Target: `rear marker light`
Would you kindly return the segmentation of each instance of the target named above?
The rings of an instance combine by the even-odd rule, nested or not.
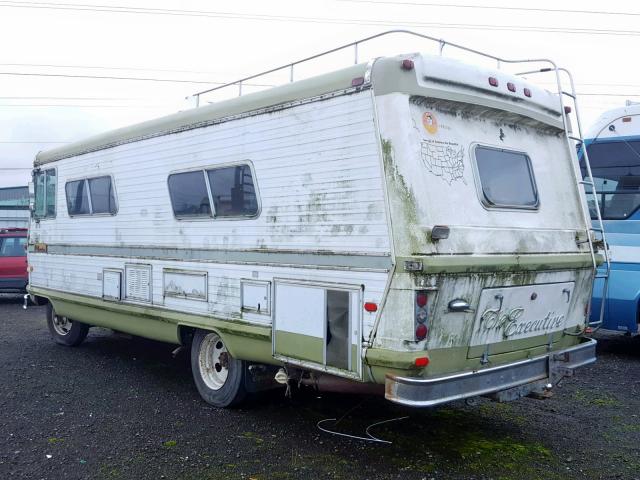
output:
[[[426,357],[415,358],[415,366],[418,367],[426,367],[429,363],[429,359]]]
[[[516,92],[516,88],[514,84],[510,82],[506,84],[508,85],[507,86],[508,90],[512,92]]]
[[[418,306],[419,307],[423,307],[426,305],[427,301],[427,294],[425,293],[418,293],[416,296],[416,303]]]
[[[526,88],[524,88],[523,92],[526,97],[532,97],[532,93],[531,93],[530,89]]]
[[[408,59],[404,59],[402,62],[401,66],[402,70],[409,71],[414,69],[414,63],[412,60]]]
[[[498,86],[498,82],[497,78],[493,77],[489,77],[488,80],[489,84],[494,87],[496,87]]]
[[[416,328],[415,335],[416,333],[416,339],[421,340],[425,339],[428,331],[427,327],[423,324],[419,324]]]
[[[351,83],[352,87],[360,86],[364,84],[365,80],[364,77],[355,77],[357,78],[353,78]]]
[[[364,305],[364,309],[368,312],[372,313],[377,311],[377,304],[372,302],[366,302]]]
[[[627,123],[632,121],[632,117],[623,117],[622,120],[623,123]]]
[[[564,113],[568,115],[569,114],[573,111],[572,110],[570,106],[564,106]]]

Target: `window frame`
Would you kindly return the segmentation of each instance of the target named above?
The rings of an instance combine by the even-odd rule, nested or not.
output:
[[[540,193],[538,188],[531,158],[527,152],[506,148],[499,146],[476,143],[471,145],[471,154],[476,190],[479,199],[482,205],[485,209],[493,211],[498,210],[511,211],[516,210],[534,213],[539,211],[541,203],[540,197]],[[477,162],[476,151],[478,147],[496,151],[522,155],[525,157],[536,201],[534,205],[526,205],[498,204],[492,203],[485,193],[480,176],[479,167]]]
[[[44,169],[39,168],[33,171],[32,178],[34,186],[34,205],[32,213],[32,218],[36,221],[55,219],[57,216],[57,206],[58,176],[57,167],[52,167]],[[46,179],[49,171],[54,171],[55,173],[56,182],[54,192],[54,201],[53,203],[54,211],[53,215],[47,215],[47,186]],[[43,175],[43,216],[37,215],[37,185],[36,178],[39,174]]]
[[[119,204],[118,197],[115,185],[115,180],[112,174],[101,175],[88,177],[70,178],[65,181],[65,200],[67,208],[67,213],[69,218],[84,217],[95,217],[114,216],[118,214],[119,210]],[[106,178],[110,178],[111,184],[111,188],[114,194],[115,210],[114,212],[107,212],[93,213],[93,205],[91,197],[91,193],[89,180],[101,178]],[[87,193],[87,197],[89,208],[89,213],[77,214],[71,214],[69,207],[69,203],[67,195],[67,184],[78,181],[83,181],[85,184],[85,188]]]
[[[169,173],[167,177],[166,183],[169,196],[169,205],[172,213],[175,219],[181,221],[223,221],[227,220],[232,221],[255,219],[261,215],[262,207],[260,194],[254,166],[252,161],[248,160],[229,162],[195,168],[176,170]],[[206,171],[227,168],[236,166],[248,166],[251,172],[253,185],[256,197],[257,208],[255,214],[249,215],[217,216],[213,199],[213,193],[211,189],[208,172]],[[169,177],[176,174],[189,173],[192,172],[201,172],[204,177],[211,211],[211,215],[176,215],[173,206],[169,184]]]

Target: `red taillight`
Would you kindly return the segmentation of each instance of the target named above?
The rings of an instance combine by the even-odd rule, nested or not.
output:
[[[426,367],[429,363],[429,359],[426,357],[420,357],[415,359],[415,366],[418,367]]]
[[[368,312],[372,313],[377,311],[377,304],[372,302],[366,302],[364,305],[364,309]]]
[[[427,303],[427,294],[423,292],[420,292],[416,294],[416,303],[418,307],[424,307]]]
[[[428,330],[425,324],[421,322],[416,328],[415,334],[417,339],[419,340],[423,340],[427,336]]]
[[[498,82],[497,78],[493,77],[489,77],[488,80],[489,84],[493,87],[497,87],[498,86]]]
[[[530,89],[526,88],[524,88],[523,92],[526,97],[532,97],[532,93],[531,93]]]
[[[515,92],[516,90],[515,84],[508,82],[507,85],[508,90],[512,92]]]
[[[424,291],[417,291],[415,294],[414,315],[415,337],[417,341],[425,339],[428,332],[427,324],[428,318],[428,292]]]

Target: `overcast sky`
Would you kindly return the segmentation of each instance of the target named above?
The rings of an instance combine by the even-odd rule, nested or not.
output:
[[[175,112],[188,107],[185,97],[195,92],[310,55],[391,28],[406,28],[509,58],[550,58],[572,71],[577,82],[583,122],[588,125],[601,111],[623,105],[627,99],[640,101],[640,83],[636,55],[640,48],[640,4],[630,1],[606,2],[589,0],[517,2],[501,0],[388,0],[257,1],[77,0],[75,4],[58,1],[0,1],[0,186],[27,184],[34,153],[99,132]],[[361,58],[418,51],[436,53],[434,46],[416,39],[393,37],[360,48]],[[335,69],[353,62],[352,50],[299,70],[299,77]],[[261,84],[274,84],[288,79],[288,73],[255,81]]]

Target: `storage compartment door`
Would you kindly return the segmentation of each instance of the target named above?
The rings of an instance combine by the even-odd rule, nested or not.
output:
[[[360,372],[360,364],[358,355],[360,344],[360,289],[354,288],[284,282],[278,281],[275,290],[275,316],[273,346],[274,356],[293,364],[307,364],[311,362],[317,365],[309,367],[328,371],[338,375],[358,377]]]

